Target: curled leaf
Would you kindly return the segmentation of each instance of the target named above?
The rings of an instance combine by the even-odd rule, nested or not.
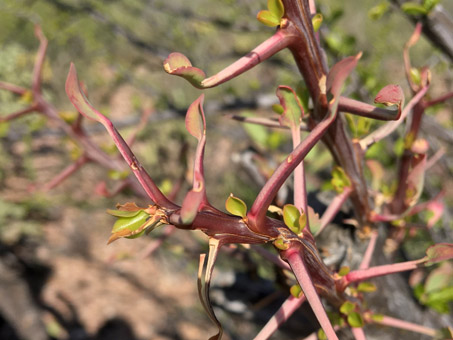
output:
[[[268,10],[264,10],[260,11],[257,15],[257,19],[262,23],[268,26],[273,27],[280,25],[281,20],[284,14],[284,9],[283,4],[281,0],[268,0],[267,4]]]
[[[428,248],[426,252],[426,253],[428,260],[425,264],[427,266],[431,265],[435,263],[447,260],[453,259],[453,244],[445,243],[439,243]]]
[[[226,201],[225,205],[226,209],[230,214],[244,218],[245,216],[246,218],[247,211],[247,207],[245,203],[240,199],[236,197],[234,197],[232,193],[230,195]]]
[[[202,107],[204,98],[204,94],[203,94],[190,105],[187,111],[185,122],[186,128],[191,135],[196,138],[200,141],[206,130],[206,124],[204,115]]]
[[[279,99],[280,103],[283,108],[283,112],[279,119],[281,126],[286,126],[292,129],[300,129],[301,118],[302,118],[304,113],[302,105],[295,91],[291,88],[287,86],[279,86],[277,89],[276,94]]]
[[[176,75],[184,78],[190,82],[194,86],[198,88],[203,88],[201,83],[206,77],[205,73],[199,68],[193,67],[189,59],[184,55],[178,52],[174,52],[169,55],[165,60],[163,64],[164,70],[168,73],[172,75]]]
[[[283,207],[283,216],[285,224],[292,231],[296,234],[299,234],[305,226],[307,221],[307,219],[305,213],[300,213],[299,209],[295,206],[291,204],[288,204]]]
[[[317,32],[321,26],[321,25],[323,21],[323,17],[321,13],[317,13],[317,14],[313,16],[312,21],[313,28],[315,32]]]
[[[398,108],[398,115],[396,119],[398,119],[401,113],[401,109],[404,102],[404,93],[399,85],[388,85],[381,89],[378,93],[375,98],[374,102],[388,106],[396,105]]]

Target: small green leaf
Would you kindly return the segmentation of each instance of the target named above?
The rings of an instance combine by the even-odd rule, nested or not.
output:
[[[142,210],[143,211],[138,211],[138,213],[133,216],[129,217],[119,217],[117,221],[115,223],[112,230],[112,234],[126,229],[130,231],[135,231],[141,227],[146,221],[149,217],[150,215],[144,211]]]
[[[423,3],[423,7],[429,12],[438,4],[440,3],[440,0],[424,0]]]
[[[353,312],[349,314],[347,318],[348,322],[348,323],[351,327],[360,328],[364,326],[364,321],[361,315],[357,312]]]
[[[341,167],[335,166],[332,171],[332,178],[331,182],[335,190],[339,193],[343,192],[344,188],[346,187],[350,187],[351,183],[349,178],[345,172]]]
[[[305,214],[303,212],[302,215],[297,207],[291,204],[288,204],[283,207],[283,216],[285,225],[287,225],[289,229],[295,233],[295,234],[299,234],[305,226],[306,224],[307,219]]]
[[[348,266],[344,266],[342,267],[341,267],[338,273],[339,276],[342,277],[346,275],[350,272],[350,267]]]
[[[298,284],[296,284],[290,287],[290,291],[291,295],[295,297],[296,298],[301,298],[303,296],[303,292],[301,286]]]
[[[373,283],[366,282],[362,282],[358,285],[357,290],[365,293],[372,292],[376,291],[377,288],[376,287]]]
[[[280,250],[287,250],[289,247],[289,242],[287,242],[282,238],[277,238],[273,243],[275,247],[279,249]]]
[[[379,20],[384,14],[388,12],[389,8],[389,4],[388,1],[382,1],[382,2],[378,4],[379,5],[373,7],[369,10],[368,15],[372,20]]]
[[[323,21],[323,17],[321,13],[317,13],[317,14],[313,16],[312,21],[313,28],[315,32],[317,32],[321,26],[321,25]]]
[[[341,305],[340,310],[341,313],[347,315],[351,314],[356,308],[356,306],[353,302],[347,301]]]
[[[272,27],[278,26],[280,23],[281,18],[277,17],[276,15],[271,12],[267,10],[261,10],[257,15],[257,19],[262,23],[267,26]]]
[[[281,19],[283,17],[284,13],[284,7],[282,1],[283,0],[268,0],[267,4],[268,10],[272,13],[277,17]]]
[[[410,70],[410,76],[413,83],[417,85],[421,85],[421,74],[419,69],[417,68],[412,67]]]
[[[322,328],[318,330],[317,337],[318,335],[318,340],[327,340],[327,336],[323,330]]]
[[[412,16],[427,15],[428,13],[427,9],[423,6],[417,3],[411,2],[405,2],[405,3],[401,5],[401,9],[408,15]]]
[[[129,170],[118,171],[116,170],[110,170],[108,173],[109,178],[113,180],[121,180],[126,178],[129,176],[130,172]]]
[[[233,194],[230,194],[225,204],[226,209],[230,214],[244,218],[245,216],[246,218],[247,211],[247,207],[245,203],[240,199],[236,197],[233,196]]]
[[[282,114],[284,111],[284,109],[282,105],[278,104],[274,104],[272,105],[272,109],[275,113],[280,114]]]
[[[293,129],[298,130],[300,127],[300,123],[304,113],[303,108],[295,91],[291,87],[281,85],[277,89],[276,94],[280,101],[280,103],[284,109],[284,111],[281,116],[279,120],[282,126],[286,126],[293,130]]]

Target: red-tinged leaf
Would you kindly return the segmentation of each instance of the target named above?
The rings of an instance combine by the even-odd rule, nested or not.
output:
[[[431,214],[432,215],[428,218],[427,225],[428,228],[432,228],[442,216],[445,208],[445,206],[443,202],[439,200],[435,200],[430,202],[427,204],[427,209]]]
[[[310,231],[314,234],[321,228],[322,223],[318,213],[316,213],[312,207],[308,206],[307,208],[308,212],[308,219],[310,227]]]
[[[192,103],[188,108],[185,120],[186,128],[191,135],[196,138],[200,141],[204,134],[205,134],[206,128],[205,118],[202,105],[204,100],[204,93],[199,98]]]
[[[408,207],[413,206],[418,200],[422,192],[424,183],[424,178],[426,167],[426,155],[414,155],[411,162],[411,169],[407,179],[407,188],[405,202]]]
[[[426,252],[426,253],[428,260],[425,264],[427,266],[443,261],[453,259],[453,244],[445,243],[439,243],[428,248]]]
[[[89,102],[81,89],[74,64],[71,64],[65,86],[66,92],[70,100],[77,110],[84,116],[90,119],[100,122],[105,128],[111,137],[123,157],[139,181],[144,190],[153,201],[161,206],[174,208],[176,206],[165,197],[152,180],[148,173],[144,169],[138,161],[128,145],[116,129],[111,121],[94,108]]]
[[[278,26],[280,23],[281,18],[278,17],[273,13],[268,10],[261,10],[257,15],[257,19],[262,23],[267,26],[272,27]]]
[[[299,130],[302,117],[303,117],[304,113],[302,105],[297,95],[293,89],[287,86],[279,86],[277,89],[276,94],[283,108],[283,112],[279,119],[281,126],[286,126],[290,128]]]
[[[427,140],[422,138],[414,141],[410,147],[410,150],[415,154],[426,154],[429,148],[429,144]]]
[[[339,96],[342,87],[344,82],[349,75],[356,66],[358,61],[362,54],[361,52],[354,56],[348,57],[340,61],[333,66],[330,71],[327,77],[326,86],[326,90],[332,94],[335,98]]]
[[[284,13],[284,4],[283,6],[282,0],[268,0],[267,4],[268,10],[272,13],[277,17],[281,19],[283,17]]]
[[[181,219],[183,224],[188,225],[192,223],[196,216],[198,212],[204,196],[203,188],[200,188],[198,191],[192,190],[187,193],[182,204],[181,211]]]
[[[187,57],[180,53],[175,52],[170,54],[164,62],[163,65],[166,72],[172,75],[176,75],[184,78],[190,82],[194,86],[198,88],[203,88],[201,83],[206,77],[205,73],[201,70],[195,67],[193,67],[190,61]]]
[[[405,48],[409,48],[416,44],[420,37],[422,32],[422,25],[419,21],[416,25],[414,30],[408,42],[406,43]]]
[[[377,103],[383,104],[387,106],[396,105],[401,105],[401,104],[404,99],[404,94],[401,87],[397,85],[390,84],[381,89],[376,96],[374,102]]]

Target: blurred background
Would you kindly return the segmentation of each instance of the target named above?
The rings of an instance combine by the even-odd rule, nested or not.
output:
[[[129,188],[109,198],[122,179],[123,174],[89,163],[51,190],[42,190],[58,174],[81,156],[81,149],[55,125],[39,113],[0,123],[0,339],[154,339],[205,339],[215,331],[197,299],[196,280],[199,253],[207,250],[205,237],[201,234],[176,231],[166,239],[164,228],[136,240],[121,240],[106,246],[114,220],[105,210],[130,200],[145,206],[150,203]],[[180,78],[171,76],[163,71],[162,62],[171,52],[180,52],[189,57],[193,65],[212,75],[251,50],[274,32],[254,19],[259,10],[267,8],[265,0],[175,0],[171,1],[133,0],[1,0],[0,5],[0,80],[30,89],[38,42],[34,34],[34,25],[39,24],[49,44],[42,74],[42,90],[45,99],[57,109],[60,117],[70,119],[76,114],[63,89],[70,63],[74,62],[92,103],[110,118],[125,137],[134,134],[144,111],[150,112],[146,125],[138,133],[133,150],[163,191],[172,194],[180,202],[191,183],[191,162],[196,143],[184,129],[185,110],[201,93]],[[228,118],[234,114],[272,116],[271,105],[277,102],[275,91],[279,84],[297,87],[301,80],[289,52],[283,51],[242,76],[216,88],[204,91],[208,130],[206,164],[208,196],[221,210],[230,192],[251,204],[260,188],[260,176],[265,177],[290,149],[289,136],[285,132],[240,123]],[[385,2],[320,0],[316,3],[324,18],[321,35],[330,65],[344,57],[363,51],[363,57],[345,90],[347,94],[371,103],[380,88],[390,83],[399,84],[410,95],[403,68],[403,47],[415,28],[410,17],[394,6],[385,7]],[[213,293],[220,308],[216,310],[231,339],[251,339],[288,293],[279,289],[278,274],[252,254],[231,248],[231,256],[221,256]],[[444,147],[447,153],[434,167],[426,181],[425,198],[431,198],[444,189],[447,211],[430,234],[419,231],[405,243],[405,256],[418,259],[433,239],[451,237],[453,226],[450,217],[453,204],[452,101],[429,109],[422,132],[434,150]],[[411,52],[413,66],[429,66],[433,74],[430,94],[433,98],[453,90],[452,59],[423,36]],[[332,161],[323,146],[317,146],[307,159],[309,191],[328,190]],[[395,163],[403,142],[395,138],[377,145],[370,155],[389,167],[389,183],[394,177]],[[0,90],[0,118],[22,109],[30,103],[30,97]],[[115,147],[99,125],[84,121],[86,133],[106,152],[114,155]],[[378,125],[374,121],[360,122],[350,118],[351,134],[358,138]],[[304,326],[296,322],[277,334],[274,339],[294,339]],[[451,16],[453,12],[453,1],[442,1],[444,11]],[[452,298],[436,310],[448,314]],[[302,317],[309,324],[312,316],[307,312]],[[162,244],[154,250],[155,240],[162,240]]]

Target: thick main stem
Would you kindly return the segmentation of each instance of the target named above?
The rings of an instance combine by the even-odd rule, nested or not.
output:
[[[294,251],[286,254],[286,259],[290,265],[306,297],[313,311],[329,340],[338,340],[338,338],[329,319],[314,285],[311,279],[310,275],[299,251]]]
[[[321,92],[320,83],[327,73],[327,68],[322,51],[317,41],[312,27],[309,4],[308,0],[283,0],[285,11],[285,16],[295,25],[299,35],[295,42],[289,46],[298,67],[303,76],[309,90],[314,103],[314,120],[318,122],[323,118],[327,111],[327,100],[326,95]],[[365,180],[362,171],[361,160],[357,157],[350,139],[345,130],[344,124],[341,119],[337,119],[332,125],[324,136],[323,140],[330,150],[335,160],[345,171],[351,180],[354,191],[351,196],[359,222],[362,224],[366,222],[370,210],[368,194]]]

